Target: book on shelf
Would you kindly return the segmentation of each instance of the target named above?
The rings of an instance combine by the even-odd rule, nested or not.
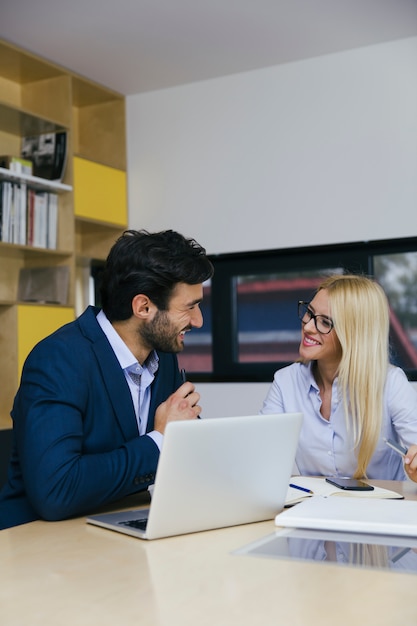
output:
[[[13,243],[24,245],[26,244],[26,235],[27,213],[27,188],[26,183],[22,182],[20,184],[14,186],[16,199],[15,202],[15,214],[16,216],[14,232]]]
[[[33,221],[34,219],[33,228],[33,246],[43,248],[47,248],[47,222],[48,200],[48,193],[44,191],[35,191]]]
[[[290,506],[314,496],[318,496],[327,497],[331,496],[340,497],[349,497],[389,499],[403,499],[403,495],[397,492],[375,486],[372,491],[366,491],[344,490],[336,487],[326,482],[324,477],[298,476],[292,476],[290,481],[285,502],[286,507]],[[290,486],[295,484],[295,487]]]
[[[58,222],[58,198],[57,194],[49,192],[48,197],[47,220],[46,229],[47,230],[46,247],[49,249],[57,249]]]
[[[46,133],[35,136],[22,137],[21,155],[23,158],[31,161],[33,165],[33,175],[42,178],[61,182],[64,175],[67,155],[67,133],[63,131],[55,133]]]
[[[8,181],[3,181],[2,185],[1,217],[1,241],[9,243],[20,244],[25,245],[26,241],[26,204],[27,192],[25,183],[15,184]]]
[[[9,242],[10,232],[10,217],[12,201],[12,183],[8,181],[1,181],[0,185],[1,189],[1,193],[0,196],[1,200],[0,211],[1,237],[1,241],[5,242]]]
[[[58,197],[56,193],[44,191],[38,191],[31,188],[24,182],[17,183],[4,180],[0,182],[0,242],[54,249],[57,247],[58,222]]]
[[[33,170],[33,166],[31,161],[27,159],[20,157],[7,155],[5,156],[0,156],[0,167],[2,168],[9,169],[11,173],[17,174],[32,175]]]
[[[26,242],[28,246],[33,246],[34,234],[34,211],[35,195],[36,193],[34,189],[29,188],[27,195],[27,229]]]
[[[58,215],[58,195],[50,192],[30,190],[30,194],[27,227],[27,244],[32,246],[51,249],[56,249],[57,245]]]

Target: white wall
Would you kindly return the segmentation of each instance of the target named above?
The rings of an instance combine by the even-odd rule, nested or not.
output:
[[[259,413],[262,407],[263,401],[269,388],[269,383],[198,383],[196,386],[201,397],[199,402],[202,407],[202,418],[237,416],[235,415],[254,415]],[[412,382],[412,386],[417,393],[417,382]]]
[[[408,236],[417,233],[416,199],[417,195],[417,38],[411,38],[270,68],[129,97],[127,105],[130,226],[153,230],[172,228],[194,237],[213,253]]]
[[[254,415],[259,413],[262,407],[263,401],[269,388],[269,383],[198,383],[196,386],[201,397],[200,402],[202,409],[202,418],[223,417],[242,415]]]
[[[129,97],[127,101],[128,156],[130,227],[154,230],[172,228],[197,239],[211,253],[217,253],[409,236],[417,234],[417,38],[410,38],[289,64]],[[258,412],[267,386],[199,385],[205,415],[233,414]]]

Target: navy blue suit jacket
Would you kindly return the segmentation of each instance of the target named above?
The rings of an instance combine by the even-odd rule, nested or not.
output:
[[[37,519],[58,520],[89,512],[100,506],[146,488],[153,483],[159,457],[159,450],[152,438],[139,435],[131,394],[122,369],[107,339],[96,320],[98,310],[90,306],[77,320],[64,326],[38,344],[29,355],[23,369],[21,382],[12,410],[14,443],[7,484],[0,493],[0,528],[5,528]],[[148,421],[148,431],[153,430],[155,409],[181,385],[176,354],[159,353],[159,367],[151,388],[151,402]]]

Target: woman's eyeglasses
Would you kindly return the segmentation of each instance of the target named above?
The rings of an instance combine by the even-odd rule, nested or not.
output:
[[[314,321],[315,327],[317,331],[321,334],[329,334],[334,327],[332,319],[324,315],[315,315],[309,306],[309,302],[299,301],[298,304],[298,316],[302,323],[307,324],[312,318]]]

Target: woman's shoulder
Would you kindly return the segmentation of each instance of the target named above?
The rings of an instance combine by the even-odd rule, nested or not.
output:
[[[388,401],[392,401],[400,398],[403,402],[407,398],[414,402],[415,397],[414,395],[417,391],[417,383],[412,384],[408,379],[401,367],[390,365],[387,374],[384,394]]]
[[[393,365],[389,365],[387,372],[387,386],[392,386],[398,385],[399,386],[403,384],[410,384],[408,379],[404,371],[400,367]]]
[[[393,413],[407,409],[407,411],[411,411],[414,415],[417,407],[417,393],[416,383],[412,384],[408,379],[405,373],[400,367],[394,366],[390,366],[388,369],[384,394],[384,399],[387,404],[389,412]]]

